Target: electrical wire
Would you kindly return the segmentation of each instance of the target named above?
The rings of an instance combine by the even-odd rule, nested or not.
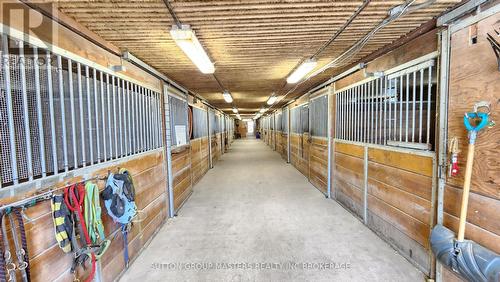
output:
[[[398,19],[402,16],[422,8],[424,8],[434,3],[437,0],[429,0],[423,3],[416,5],[412,7],[412,6],[416,0],[407,0],[405,3],[400,5],[393,8],[389,11],[389,16],[387,17],[363,37],[342,54],[318,70],[312,73],[284,94],[281,98],[275,105],[276,105],[284,99],[291,93],[297,89],[301,85],[309,80],[314,77],[330,68],[342,66],[346,61],[359,52],[378,31],[389,24]]]

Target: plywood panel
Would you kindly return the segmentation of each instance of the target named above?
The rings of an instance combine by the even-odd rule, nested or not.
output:
[[[310,145],[309,168],[309,179],[312,184],[321,191],[325,193],[327,192],[328,172],[328,151],[327,140],[323,138],[312,137]]]
[[[500,83],[497,60],[486,37],[488,32],[495,35],[493,28],[500,22],[500,15],[498,13],[474,25],[477,30],[477,44],[470,44],[469,28],[465,28],[452,35],[452,42],[450,64],[449,102],[448,123],[448,134],[450,138],[455,136],[459,138],[459,146],[462,153],[459,158],[459,165],[462,169],[457,177],[449,178],[447,182],[458,188],[462,188],[467,149],[467,133],[463,124],[463,113],[473,111],[473,105],[479,101],[486,101],[491,103],[491,119],[498,122],[500,118],[499,103]],[[478,193],[500,200],[500,158],[500,126],[483,130],[477,138],[476,143],[471,190]]]

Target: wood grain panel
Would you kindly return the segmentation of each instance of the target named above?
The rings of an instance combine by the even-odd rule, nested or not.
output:
[[[369,148],[368,152],[368,156],[369,160],[375,162],[402,169],[420,174],[431,177],[433,168],[432,162],[432,158],[430,157],[416,155],[392,151],[374,148]]]
[[[461,152],[459,159],[459,165],[461,169],[458,176],[447,179],[448,183],[458,188],[463,186],[468,139],[463,123],[463,114],[473,110],[473,105],[479,101],[485,101],[490,102],[492,107],[490,117],[494,121],[500,121],[499,100],[500,84],[497,60],[493,53],[491,46],[486,38],[487,33],[495,34],[493,29],[500,20],[500,15],[498,13],[475,24],[477,31],[477,44],[470,44],[469,28],[465,28],[453,34],[452,39],[450,65],[450,74],[448,116],[448,134],[450,138],[455,136],[459,138],[459,148]],[[500,200],[500,126],[482,130],[476,141],[471,190],[478,193]]]
[[[335,145],[335,151],[338,152],[348,155],[360,158],[364,158],[364,149],[362,146],[351,144],[336,142]]]
[[[368,180],[368,193],[390,205],[395,208],[396,208],[410,216],[411,216],[425,224],[429,225],[430,217],[430,213],[431,205],[430,201],[421,198],[405,191],[370,178]]]
[[[429,177],[392,167],[372,162],[369,162],[368,167],[368,174],[370,178],[376,179],[376,180],[401,189],[430,201],[432,196],[432,179]]]
[[[376,214],[406,234],[427,249],[429,248],[429,226],[404,213],[390,205],[387,204],[375,197],[369,194],[368,199],[368,206],[369,210]]]

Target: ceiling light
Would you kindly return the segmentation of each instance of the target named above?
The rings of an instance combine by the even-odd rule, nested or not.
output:
[[[276,97],[274,92],[267,101],[268,106],[269,105],[273,105],[277,100],[277,95]]]
[[[316,67],[317,63],[317,61],[313,59],[309,59],[305,61],[300,65],[300,66],[295,69],[291,75],[287,78],[287,82],[290,83],[296,83],[300,81],[304,76],[310,72]]]
[[[178,26],[174,25],[170,31],[171,37],[175,42],[189,58],[198,68],[202,73],[206,74],[210,74],[214,73],[215,69],[214,65],[211,61],[204,49],[196,37],[195,32],[191,29],[189,25],[183,25],[179,28]]]
[[[265,113],[266,111],[265,107],[264,109],[263,107],[260,111],[260,113]]]
[[[240,120],[241,120],[241,116],[238,114],[235,116]]]
[[[232,110],[234,114],[235,112],[237,114],[238,113],[238,109],[235,107],[234,106]]]
[[[226,103],[232,103],[233,101],[233,99],[230,93],[227,90],[223,92],[223,97]]]

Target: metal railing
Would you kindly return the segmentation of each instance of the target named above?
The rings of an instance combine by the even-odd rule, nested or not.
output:
[[[382,77],[372,78],[337,91],[335,96],[336,102],[336,128],[335,135],[336,139],[348,141],[402,147],[426,150],[432,150],[434,141],[432,125],[434,121],[436,91],[433,82],[433,75],[434,61],[431,60]]]
[[[82,63],[76,59],[53,53],[49,50],[35,47],[18,40],[14,41],[4,34],[1,39],[0,106],[0,146],[1,150],[0,171],[0,187],[15,185],[21,182],[25,182],[128,156],[155,149],[161,146],[161,128],[160,97],[159,93],[118,76],[112,71],[107,72]]]

